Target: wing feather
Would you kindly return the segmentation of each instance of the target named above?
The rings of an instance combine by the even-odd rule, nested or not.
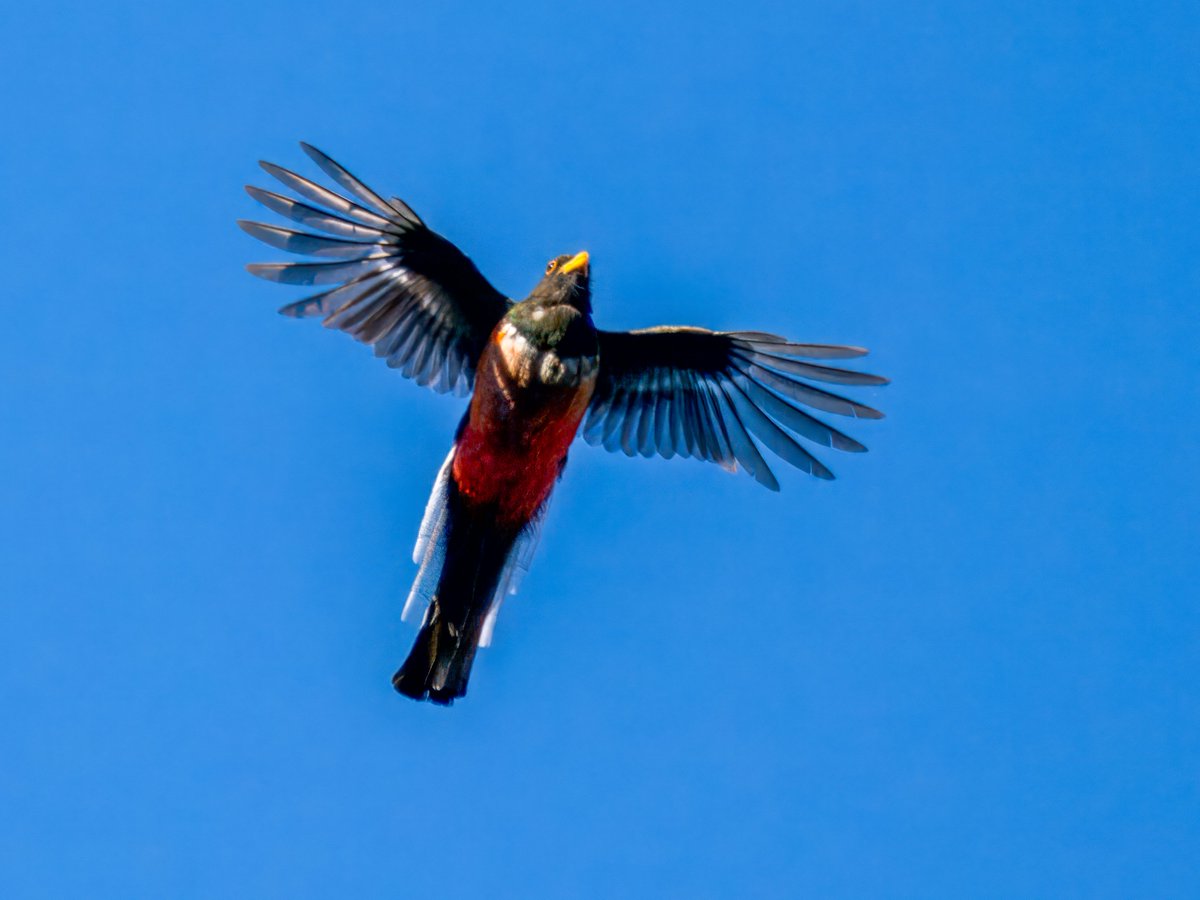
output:
[[[766,487],[778,491],[779,483],[759,444],[787,463],[821,479],[832,479],[834,474],[801,443],[803,439],[841,451],[862,452],[865,446],[807,412],[802,406],[860,418],[882,418],[882,413],[864,404],[812,385],[813,381],[877,388],[888,381],[876,375],[806,362],[800,359],[847,359],[865,355],[863,348],[824,344],[798,344],[764,332],[716,332],[690,327],[660,327],[631,332],[599,332],[600,372],[582,436],[587,442],[630,455],[688,456],[716,462],[729,470],[739,466]]]
[[[273,192],[268,191],[252,186],[246,186],[247,193],[263,206],[281,216],[302,225],[342,237],[375,240],[386,237],[393,232],[361,224]]]
[[[784,372],[823,382],[859,386],[881,386],[888,384],[888,379],[873,374],[801,362],[794,359],[758,350],[743,351],[737,344],[736,357],[751,363],[759,363]]]
[[[371,242],[327,237],[247,220],[239,220],[237,224],[246,233],[269,245],[293,254],[344,259],[356,259],[370,254],[382,242]]]
[[[345,195],[278,166],[261,162],[263,169],[298,196],[299,200],[255,187],[246,187],[250,196],[269,210],[316,233],[251,221],[238,222],[245,232],[274,248],[320,260],[254,264],[247,268],[257,276],[277,283],[333,287],[284,306],[279,312],[294,317],[323,316],[326,327],[344,331],[373,349],[391,367],[440,391],[470,389],[476,365],[490,334],[510,305],[459,249],[427,227],[409,206],[397,198],[386,200],[333,159],[304,143],[302,149]]]
[[[322,170],[340,186],[363,202],[366,206],[387,219],[394,219],[397,211],[372,190],[339,164],[322,152],[306,142],[300,142],[301,148]],[[420,224],[414,220],[411,224]]]

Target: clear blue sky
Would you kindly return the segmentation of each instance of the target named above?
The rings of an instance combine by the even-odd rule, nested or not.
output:
[[[8,10],[0,40],[3,302],[0,484],[1,894],[6,897],[437,896],[1191,897],[1200,889],[1200,622],[1197,561],[1200,243],[1197,17],[1192,3],[605,3],[327,4],[36,3]],[[802,340],[864,343],[893,386],[864,394],[890,417],[853,426],[866,456],[825,455],[840,477],[828,485],[786,470],[782,495],[693,461],[629,460],[577,443],[523,593],[508,603],[464,702],[447,711],[398,698],[388,680],[414,633],[399,620],[420,512],[463,405],[407,383],[346,337],[273,314],[293,293],[250,278],[242,265],[271,256],[233,226],[257,209],[241,191],[263,157],[310,172],[296,140],[314,142],[459,243],[501,289],[523,297],[553,254],[591,250],[597,319],[605,328],[677,323],[768,329]]]

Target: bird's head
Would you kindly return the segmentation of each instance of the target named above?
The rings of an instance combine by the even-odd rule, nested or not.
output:
[[[531,294],[529,299],[548,305],[568,304],[586,313],[591,312],[589,268],[589,255],[585,250],[573,255],[569,254],[561,255],[549,261],[546,268],[544,277]]]

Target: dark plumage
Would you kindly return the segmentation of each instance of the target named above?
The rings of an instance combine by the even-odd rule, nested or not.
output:
[[[588,253],[555,257],[528,298],[516,303],[496,290],[461,251],[431,229],[399,198],[385,200],[316,148],[302,143],[303,150],[345,192],[345,196],[267,162],[262,168],[304,200],[247,186],[249,195],[271,210],[313,232],[242,220],[243,231],[274,247],[318,261],[251,265],[251,273],[281,283],[332,286],[279,310],[290,317],[322,317],[326,326],[346,331],[408,377],[441,391],[471,392],[471,401],[429,501],[414,557],[421,567],[404,613],[424,606],[423,623],[411,653],[392,681],[401,694],[445,704],[464,695],[477,646],[487,643],[499,604],[527,563],[536,527],[577,431],[591,444],[633,455],[691,456],[744,470],[773,491],[780,486],[759,445],[796,467],[827,480],[834,476],[797,438],[842,451],[863,452],[864,446],[803,408],[859,418],[882,418],[882,413],[816,384],[871,386],[888,383],[878,376],[826,365],[824,361],[864,356],[858,347],[797,343],[763,332],[716,332],[694,327],[661,327],[629,332],[602,332],[593,326]]]

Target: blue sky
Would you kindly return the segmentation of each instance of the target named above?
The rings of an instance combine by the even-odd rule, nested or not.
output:
[[[6,897],[447,896],[1185,897],[1200,883],[1200,727],[1196,542],[1200,264],[1195,10],[1185,3],[609,3],[468,5],[360,4],[339,15],[329,4],[35,4],[9,12],[0,45],[7,136],[0,144],[5,321],[0,352],[7,401],[0,405],[0,681],[6,701],[0,788],[0,892]],[[863,343],[893,386],[863,394],[889,417],[852,426],[870,454],[825,457],[840,477],[828,485],[787,470],[781,495],[694,461],[628,460],[577,443],[523,593],[507,604],[466,700],[449,711],[404,701],[388,683],[413,634],[399,619],[420,512],[463,405],[408,384],[347,338],[273,314],[293,294],[246,276],[244,263],[272,257],[233,227],[256,210],[240,186],[263,181],[256,159],[307,167],[295,141],[311,140],[460,244],[501,289],[522,297],[554,254],[591,250],[598,324],[609,328],[671,323],[772,330],[800,340]]]

